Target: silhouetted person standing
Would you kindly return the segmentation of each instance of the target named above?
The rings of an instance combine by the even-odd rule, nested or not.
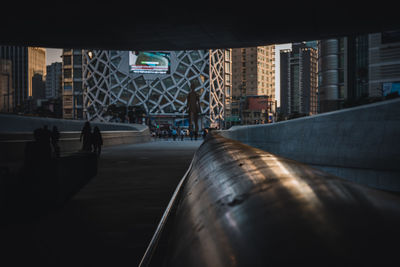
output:
[[[53,126],[53,128],[51,134],[51,143],[53,147],[55,155],[57,158],[60,157],[60,148],[58,144],[60,136],[60,134],[56,126]]]
[[[189,115],[189,130],[194,132],[195,139],[197,140],[198,128],[198,115],[201,111],[200,106],[200,102],[199,97],[195,91],[196,86],[192,83],[190,87],[192,89],[191,90],[187,97],[187,108]],[[193,127],[193,123],[194,125],[194,130]]]
[[[98,127],[96,126],[95,125],[93,132],[92,140],[93,144],[94,152],[98,155],[100,155],[101,151],[101,146],[103,145],[103,141],[101,133]]]
[[[50,145],[51,141],[52,132],[49,130],[47,125],[44,125],[43,128],[43,133],[42,131],[43,137],[45,140],[46,143],[47,141]]]
[[[80,141],[82,142],[82,151],[91,151],[92,149],[92,139],[91,126],[89,122],[85,122],[83,129],[82,129],[80,137]]]

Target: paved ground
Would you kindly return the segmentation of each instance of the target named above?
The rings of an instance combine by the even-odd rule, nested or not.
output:
[[[0,266],[122,266],[137,266],[172,195],[175,188],[187,169],[194,153],[202,141],[154,141],[146,144],[130,145],[123,145],[105,148],[100,159],[98,175],[72,199],[67,204],[63,209],[33,222],[8,226],[8,229],[2,229],[3,241],[7,240],[7,249],[2,251],[6,257],[0,257]],[[10,261],[4,265],[4,260]]]

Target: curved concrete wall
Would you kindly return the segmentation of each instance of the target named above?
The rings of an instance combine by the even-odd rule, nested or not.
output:
[[[60,132],[60,138],[59,145],[62,152],[75,152],[82,148],[82,144],[80,141],[80,132],[85,121],[81,121],[57,119],[8,115],[0,115],[0,161],[13,161],[23,159],[26,142],[33,140],[33,130],[48,125],[48,128],[51,130],[53,126],[57,126]],[[108,123],[101,123],[91,122],[92,127],[98,126],[102,133],[104,146],[138,143],[146,142],[150,140],[150,133],[148,127],[144,125],[136,124]]]
[[[266,125],[245,126],[233,127],[229,130],[219,132],[222,136],[233,139],[287,158],[292,159],[315,166],[337,176],[371,186],[387,190],[400,191],[400,98],[383,102],[298,119]]]
[[[33,132],[34,129],[42,127],[47,124],[50,131],[53,126],[57,126],[59,131],[81,131],[83,126],[86,121],[84,120],[76,120],[56,119],[52,118],[32,117],[28,116],[12,115],[0,114],[0,132]],[[139,124],[108,123],[94,122],[90,122],[93,127],[98,126],[101,131],[113,131],[124,130],[137,131],[144,130],[147,126]]]

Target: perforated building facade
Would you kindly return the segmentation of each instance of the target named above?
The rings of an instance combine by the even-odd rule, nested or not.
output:
[[[172,124],[186,115],[186,98],[192,83],[196,85],[196,91],[200,98],[202,126],[207,126],[211,123],[224,121],[225,89],[225,73],[231,69],[225,69],[224,62],[226,51],[230,54],[230,50],[201,50],[179,51],[170,51],[170,70],[167,74],[135,73],[130,72],[129,63],[129,51],[115,51],[94,50],[90,51],[84,51],[83,56],[84,113],[88,120],[108,121],[112,118],[107,116],[107,108],[111,105],[127,107],[141,107],[145,112],[148,120],[156,118],[166,120]]]

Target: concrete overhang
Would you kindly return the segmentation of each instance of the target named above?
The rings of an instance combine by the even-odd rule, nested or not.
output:
[[[162,3],[146,1],[130,3],[116,0],[108,1],[55,2],[51,3],[32,1],[25,3],[15,1],[6,4],[2,10],[2,29],[0,35],[0,45],[14,45],[37,46],[60,48],[78,48],[132,50],[176,50],[244,47],[320,39],[355,34],[369,33],[400,28],[400,21],[393,1],[387,4],[383,2],[364,2],[357,5],[342,1],[250,1],[221,3],[208,1],[188,2],[177,4],[170,1]]]

